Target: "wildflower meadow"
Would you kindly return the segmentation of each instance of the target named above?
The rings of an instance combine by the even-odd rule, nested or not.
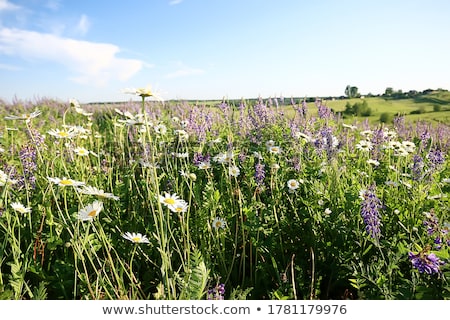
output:
[[[80,105],[76,100],[65,102],[50,100],[1,102],[0,179],[0,299],[91,299],[162,299],[166,300],[229,299],[450,299],[450,218],[449,214],[450,168],[450,128],[444,124],[412,123],[398,115],[391,124],[370,124],[366,121],[347,122],[319,100],[314,103],[279,98],[231,103],[225,100],[212,106],[201,103],[154,100],[151,90],[130,90],[141,99],[122,103]]]

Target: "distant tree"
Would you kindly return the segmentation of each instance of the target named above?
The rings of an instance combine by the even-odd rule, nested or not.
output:
[[[390,96],[394,93],[394,89],[391,87],[387,87],[385,90],[385,91],[384,95],[389,96]]]
[[[356,86],[352,86],[348,85],[347,86],[345,90],[345,95],[349,98],[355,98],[360,96],[359,92],[358,94],[358,88]]]

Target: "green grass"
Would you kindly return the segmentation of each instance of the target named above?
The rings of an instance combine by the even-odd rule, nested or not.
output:
[[[186,102],[149,103],[143,102],[81,107],[81,111],[67,103],[40,101],[23,106],[0,104],[0,299],[219,299],[450,299],[450,215],[450,159],[450,128],[443,125],[429,128],[389,125],[381,130],[378,126],[344,126],[332,116],[320,119],[312,102],[307,114],[295,114],[293,106],[284,106],[277,110],[266,101],[259,104],[250,99],[243,110]],[[370,98],[369,106],[381,113],[387,103],[392,110],[416,110],[418,105],[439,102],[445,108],[446,95],[430,96],[433,101],[407,102]],[[448,111],[422,113],[444,119]],[[28,114],[36,108],[41,112],[25,121],[22,111]],[[345,101],[330,101],[337,108]],[[77,182],[83,183],[89,188],[73,186]],[[79,153],[80,147],[90,152]]]
[[[367,117],[347,117],[343,120],[348,123],[355,122],[359,122],[368,119],[370,123],[374,124],[379,123],[381,113],[388,113],[393,116],[400,115],[404,115],[407,121],[415,122],[424,120],[435,124],[439,123],[450,124],[450,93],[438,91],[425,95],[421,95],[415,98],[399,99],[395,99],[379,97],[368,97],[364,98],[372,112],[371,116]],[[362,103],[363,98],[354,98],[352,99],[332,99],[323,101],[323,103],[337,113],[342,113],[345,109],[346,104],[349,103],[352,105],[356,103]],[[313,103],[308,103],[308,109],[312,114],[317,115],[317,109]],[[288,115],[295,113],[290,107],[286,107],[286,111]],[[442,109],[437,112],[433,111],[436,105]],[[410,114],[418,111],[421,110],[421,114]]]

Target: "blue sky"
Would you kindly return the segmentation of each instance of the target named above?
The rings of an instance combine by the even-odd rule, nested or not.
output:
[[[309,0],[157,0],[0,0],[0,98],[9,102],[15,97],[23,99],[53,98],[63,100],[75,98],[81,102],[130,100],[130,96],[123,93],[122,89],[151,86],[165,99],[206,99],[268,97],[309,97],[333,95],[343,95],[346,85],[358,86],[360,94],[383,93],[386,87],[403,90],[450,89],[450,0],[407,1]]]

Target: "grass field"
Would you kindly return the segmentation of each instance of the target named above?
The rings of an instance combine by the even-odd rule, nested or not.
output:
[[[79,105],[76,101],[66,102],[46,100],[0,104],[0,299],[162,299],[166,300],[235,299],[450,299],[450,159],[450,127],[442,123],[412,123],[409,114],[383,126],[358,118],[345,120],[355,124],[346,124],[330,107],[338,111],[345,106],[346,100],[328,101],[322,105],[282,102],[277,109],[273,100],[249,100],[244,103],[224,102],[147,101],[152,93],[137,91],[142,101],[111,104]],[[431,94],[416,100],[387,101],[378,97],[367,99],[374,113],[373,120],[384,111],[407,113],[423,106],[427,110],[437,103],[446,109],[447,103],[442,96]],[[446,111],[420,114],[445,117]]]

